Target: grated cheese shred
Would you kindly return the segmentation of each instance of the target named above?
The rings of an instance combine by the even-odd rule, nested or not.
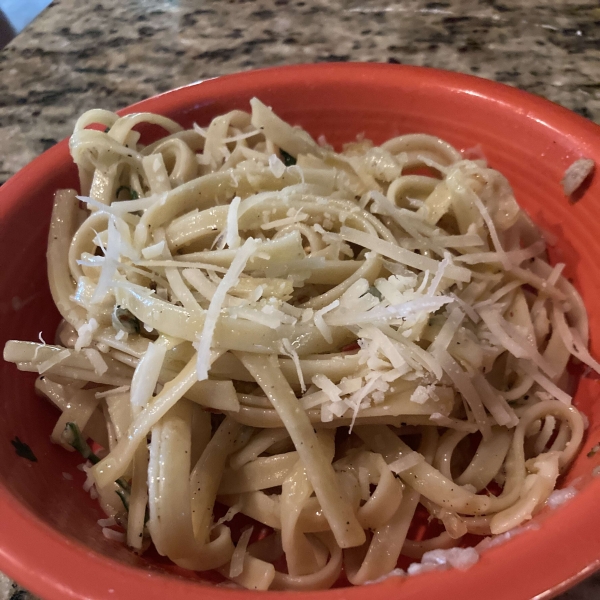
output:
[[[210,355],[212,340],[219,316],[222,307],[226,296],[231,287],[237,284],[239,278],[245,267],[247,262],[254,252],[258,249],[260,242],[252,238],[248,238],[244,243],[237,253],[229,269],[217,287],[209,306],[205,314],[204,326],[197,343],[197,375],[199,382],[208,378],[208,372],[210,365]]]
[[[230,563],[229,576],[232,579],[242,574],[244,567],[244,562],[249,542],[254,528],[250,527],[243,531],[233,553]]]

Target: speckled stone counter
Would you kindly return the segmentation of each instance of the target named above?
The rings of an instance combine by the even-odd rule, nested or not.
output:
[[[101,0],[90,2],[58,0],[0,54],[0,182],[71,131],[75,116],[92,107],[115,109],[160,92],[207,77],[265,66],[318,61],[365,61],[398,62],[457,70],[505,82],[551,99],[593,120],[600,121],[600,6],[597,0],[539,0],[536,5],[526,0],[464,0],[428,2],[424,0],[204,0]]]
[[[548,98],[600,123],[600,5],[597,0],[474,0],[433,1],[417,0],[152,0],[57,0],[0,54],[0,183],[70,132],[77,116],[91,107],[117,109],[144,98],[190,82],[240,70],[295,63],[331,61],[378,61],[431,66],[474,74],[510,84]],[[563,600],[590,600],[600,598],[600,577],[595,576],[559,597]],[[0,600],[26,600],[27,594],[0,575]]]

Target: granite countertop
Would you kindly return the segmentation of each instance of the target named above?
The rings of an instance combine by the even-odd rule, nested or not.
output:
[[[424,65],[470,73],[510,84],[550,99],[600,123],[600,6],[597,0],[539,0],[535,5],[528,0],[395,0],[113,0],[57,0],[0,53],[0,183],[4,181],[40,153],[70,134],[76,117],[89,108],[117,109],[150,96],[200,79],[252,68],[297,63],[333,61],[373,61]],[[600,576],[596,575],[559,597],[563,600],[590,600],[600,597]],[[0,574],[0,600],[26,600],[27,594]]]

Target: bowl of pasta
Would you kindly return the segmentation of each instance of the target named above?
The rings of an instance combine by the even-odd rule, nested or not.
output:
[[[214,599],[294,597],[329,599],[471,597],[528,599],[556,594],[600,566],[600,523],[596,516],[600,468],[600,364],[600,278],[599,127],[557,105],[503,85],[455,73],[395,65],[351,64],[294,66],[233,75],[197,83],[142,102],[117,113],[97,109],[80,116],[70,137],[38,158],[0,188],[1,306],[0,423],[0,568],[43,598],[191,598],[203,593]]]

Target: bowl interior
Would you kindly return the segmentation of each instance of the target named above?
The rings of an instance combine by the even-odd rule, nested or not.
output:
[[[567,166],[584,155],[600,162],[600,129],[567,111],[535,97],[492,83],[454,74],[414,68],[377,65],[323,65],[261,71],[202,82],[140,103],[126,112],[152,111],[167,115],[184,125],[205,124],[213,117],[235,108],[248,110],[248,100],[257,95],[285,119],[338,146],[362,134],[378,143],[401,133],[426,132],[443,138],[460,149],[479,148],[492,166],[509,178],[519,202],[536,222],[558,239],[551,258],[567,263],[566,272],[582,294],[589,312],[592,352],[600,357],[600,302],[596,293],[600,285],[600,174],[596,174],[573,205],[564,196],[559,183]],[[85,477],[76,467],[82,458],[50,443],[50,436],[58,412],[33,393],[34,374],[19,373],[14,366],[0,361],[0,513],[20,518],[28,526],[20,533],[9,523],[0,535],[0,566],[46,599],[58,597],[60,587],[73,597],[106,598],[110,588],[149,598],[177,591],[187,598],[198,590],[171,575],[200,580],[200,575],[183,573],[156,556],[141,558],[103,537],[96,521],[105,515],[81,488]],[[592,498],[600,489],[592,470],[600,464],[600,456],[586,457],[587,450],[600,441],[600,383],[594,378],[581,379],[575,401],[590,419],[584,449],[561,483],[581,489],[576,498],[556,511],[545,510],[535,519],[542,525],[487,553],[478,564],[465,573],[451,571],[370,586],[369,593],[379,597],[433,598],[442,585],[447,590],[471,589],[492,598],[502,598],[500,585],[510,573],[513,598],[529,598],[567,581],[600,556],[600,530]],[[45,249],[53,192],[60,188],[77,186],[76,172],[64,141],[35,161],[0,189],[0,346],[8,339],[37,340],[40,333],[51,344],[58,319],[46,282]],[[66,572],[59,567],[69,552],[84,556],[87,574]],[[18,456],[10,441],[17,437],[29,445],[38,459],[34,463]],[[365,588],[326,592],[331,598],[365,598]],[[215,597],[238,596],[238,592],[214,589]],[[113,572],[113,587],[105,585]],[[533,563],[546,561],[543,570]],[[158,574],[169,570],[169,578]]]

